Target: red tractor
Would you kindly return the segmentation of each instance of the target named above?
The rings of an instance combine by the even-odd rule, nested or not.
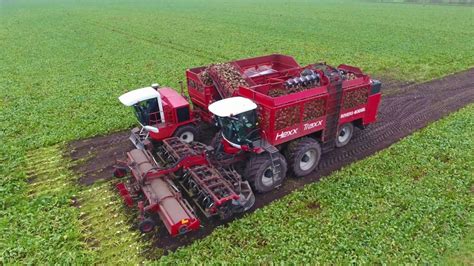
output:
[[[223,219],[251,208],[255,200],[253,191],[261,193],[271,191],[282,184],[289,170],[296,177],[308,175],[317,167],[323,152],[346,145],[350,141],[355,127],[362,128],[376,121],[376,116],[381,97],[381,82],[371,79],[358,68],[346,65],[332,67],[324,63],[312,64],[302,67],[290,56],[276,54],[186,70],[187,86],[193,109],[183,96],[171,89],[154,86],[133,91],[121,96],[119,100],[126,105],[133,105],[142,128],[132,130],[132,140],[139,149],[128,152],[128,162],[117,168],[116,175],[123,176],[126,170],[131,171],[132,177],[127,184],[121,183],[117,186],[128,205],[132,206],[134,201],[138,202],[142,222],[139,228],[152,229],[142,223],[154,225],[154,220],[146,217],[157,213],[172,235],[184,233],[198,228],[199,220],[185,198],[191,199],[206,216],[218,216]],[[209,146],[195,141],[198,133],[197,126],[203,122],[216,126],[217,133]],[[186,197],[181,196],[180,191],[186,191]],[[161,189],[167,193],[157,195]]]
[[[120,96],[119,99],[124,105],[134,107],[137,119],[141,126],[140,128],[133,128],[130,139],[137,148],[143,148],[149,137],[155,140],[162,140],[172,136],[176,136],[188,143],[194,141],[197,134],[196,123],[196,117],[193,113],[187,100],[180,94],[170,88],[160,88],[158,84],[154,84],[150,87],[147,87],[131,91]]]

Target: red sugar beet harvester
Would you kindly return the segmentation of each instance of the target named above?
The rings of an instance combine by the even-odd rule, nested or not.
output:
[[[126,204],[139,210],[139,227],[142,232],[152,232],[159,218],[172,236],[199,229],[200,222],[195,209],[207,217],[230,218],[235,214],[249,210],[255,202],[254,193],[267,193],[282,185],[287,175],[298,177],[307,175],[315,170],[323,153],[349,144],[355,128],[363,129],[376,121],[378,108],[381,98],[381,83],[365,74],[357,67],[340,65],[336,68],[321,62],[301,67],[291,56],[275,54],[188,69],[186,73],[188,98],[172,89],[155,85],[127,92],[118,98],[125,106],[133,106],[140,127],[134,128],[130,137],[136,148],[128,152],[126,161],[117,165],[115,172],[116,177],[128,176],[127,180],[116,185]],[[215,135],[209,145],[197,141],[204,134]],[[202,125],[208,125],[205,133]]]

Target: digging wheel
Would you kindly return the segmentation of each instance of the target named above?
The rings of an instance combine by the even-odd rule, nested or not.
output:
[[[287,169],[287,164],[285,159],[282,154],[278,152],[272,154],[266,153],[253,155],[247,163],[245,169],[245,175],[247,179],[255,190],[256,191],[262,193],[270,191],[277,187],[281,185],[285,178]]]
[[[196,127],[193,125],[185,125],[178,128],[173,135],[173,136],[177,137],[181,140],[186,143],[190,143],[196,140],[197,134],[198,133]]]
[[[345,123],[347,124],[343,124],[339,129],[338,134],[336,140],[336,147],[342,147],[348,144],[351,139],[353,135],[354,129],[354,127],[352,123]]]
[[[321,148],[319,143],[315,139],[309,138],[303,138],[290,143],[287,149],[287,156],[291,171],[292,171],[295,176],[300,177],[307,175],[313,171],[317,166],[320,160],[321,156]]]
[[[156,224],[151,218],[146,218],[140,222],[138,226],[140,231],[143,233],[147,233],[151,232],[155,228]]]

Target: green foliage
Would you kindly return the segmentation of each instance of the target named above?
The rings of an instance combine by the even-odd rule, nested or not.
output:
[[[78,209],[73,207],[71,194],[77,189],[75,185],[76,179],[68,169],[68,163],[63,159],[61,146],[56,145],[45,148],[41,148],[28,153],[25,159],[25,164],[11,169],[5,169],[11,176],[3,176],[3,168],[0,190],[1,195],[0,224],[0,264],[16,261],[21,261],[31,263],[54,263],[61,262],[70,264],[74,262],[91,263],[93,258],[85,251],[85,245],[80,241],[82,237],[79,229],[78,214]],[[28,176],[28,180],[21,179]],[[25,180],[29,185],[24,185]]]
[[[187,0],[163,2],[147,1],[104,1],[18,1],[2,4],[0,22],[1,50],[0,79],[2,106],[1,130],[7,138],[19,138],[30,146],[36,147],[122,129],[135,123],[129,109],[121,107],[116,97],[130,89],[148,85],[153,82],[178,87],[178,81],[184,79],[184,70],[189,67],[233,59],[272,53],[286,53],[294,56],[303,64],[323,60],[333,64],[347,63],[359,66],[369,73],[390,76],[398,80],[426,80],[463,70],[473,65],[474,51],[471,39],[474,33],[469,18],[473,11],[472,7],[395,5],[345,2],[340,6],[331,2],[239,1],[229,2],[215,1],[205,3]]]
[[[168,1],[114,1],[110,0],[94,1],[19,0],[0,2],[0,263],[16,261],[26,262],[89,263],[96,260],[95,254],[102,251],[90,251],[84,243],[83,226],[78,220],[81,212],[70,204],[71,199],[84,189],[75,183],[75,177],[63,167],[57,168],[41,177],[55,179],[58,183],[35,183],[32,162],[45,170],[59,153],[57,144],[76,139],[102,134],[127,128],[135,122],[129,110],[118,103],[117,96],[130,89],[148,85],[153,82],[176,87],[187,67],[270,53],[286,53],[294,56],[303,63],[325,60],[332,64],[346,63],[360,66],[367,72],[404,80],[426,80],[462,70],[473,65],[474,51],[471,39],[474,32],[468,17],[472,16],[472,7],[397,5],[344,1],[339,5],[329,1],[217,1],[205,2],[188,0]],[[264,215],[266,208],[254,216]],[[249,239],[254,246],[259,243]]]
[[[461,238],[472,233],[472,187],[474,180],[474,132],[474,104],[430,126],[369,158],[351,165],[318,182],[307,186],[250,215],[214,232],[208,237],[161,259],[163,263],[210,262],[221,262],[230,261],[234,263],[291,261],[292,263],[379,264],[388,262],[396,264],[412,263],[421,264],[441,262],[444,254],[453,252]],[[472,250],[464,250],[465,254],[472,254]]]
[[[81,223],[80,227],[83,238],[89,250],[95,257],[94,263],[105,264],[112,262],[115,264],[139,264],[143,259],[143,255],[149,251],[147,245],[142,241],[140,232],[135,228],[131,228],[130,224],[134,224],[136,220],[136,210],[132,210],[128,209],[124,206],[122,198],[117,194],[114,188],[113,182],[109,182],[97,183],[78,193],[78,207],[80,210],[79,219]]]

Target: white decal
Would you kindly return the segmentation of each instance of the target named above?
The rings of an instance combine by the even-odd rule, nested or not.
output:
[[[278,140],[280,138],[285,138],[289,136],[291,136],[295,134],[297,134],[298,129],[290,129],[292,130],[284,131],[283,131],[279,133],[277,133],[275,141],[276,140]]]
[[[311,122],[313,123],[308,123],[304,124],[304,130],[309,130],[322,125],[323,120],[318,120],[320,121]]]
[[[364,111],[366,110],[364,106],[363,108],[357,109],[353,111],[348,112],[343,114],[341,114],[340,118],[344,118],[349,117],[353,115],[358,114],[364,112],[366,112]]]

